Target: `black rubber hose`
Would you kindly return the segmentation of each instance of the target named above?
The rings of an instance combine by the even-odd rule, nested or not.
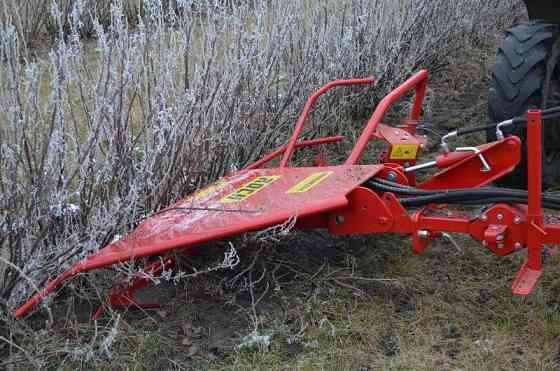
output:
[[[415,197],[403,198],[399,200],[403,206],[420,206],[432,203],[458,203],[466,201],[469,202],[480,202],[481,204],[486,203],[485,199],[494,199],[499,198],[511,200],[515,200],[519,202],[524,203],[528,201],[524,198],[516,197],[508,197],[504,195],[494,194],[489,194],[485,197],[481,197],[475,196],[470,197],[460,194],[453,195],[439,194],[433,194],[435,195],[423,196]]]
[[[527,200],[516,199],[506,198],[501,198],[497,197],[495,198],[491,198],[483,200],[485,202],[477,201],[464,201],[446,202],[442,202],[445,203],[458,205],[465,206],[469,206],[486,205],[499,203],[516,204],[527,204]],[[553,203],[543,202],[541,206],[545,209],[556,210],[560,210],[560,205]],[[420,206],[425,206],[425,204]]]
[[[425,194],[425,195],[437,193],[446,193],[458,191],[471,192],[477,193],[478,192],[497,192],[509,196],[514,196],[528,198],[528,191],[524,190],[496,187],[468,188],[447,189],[435,190],[424,190],[401,184],[384,179],[376,178],[370,180],[375,183],[381,183],[381,186],[392,187],[391,192],[405,194],[401,190],[405,190],[409,191],[414,190],[418,193],[409,193],[412,194]],[[542,193],[543,200],[560,203],[560,194],[552,193]]]
[[[523,197],[518,197],[510,196],[503,194],[492,192],[488,193],[478,194],[462,192],[451,192],[449,193],[443,193],[428,195],[414,197],[404,198],[403,201],[408,201],[411,203],[447,203],[461,201],[470,201],[483,200],[487,198],[491,198],[500,197],[516,199],[523,200]]]
[[[470,127],[457,130],[457,136],[459,136],[487,130],[495,127],[500,123],[494,123],[490,124],[483,125]],[[560,117],[560,107],[552,107],[554,108],[547,109],[542,111],[542,120],[548,120]],[[518,117],[513,118],[513,125],[516,125],[526,123],[527,119],[525,115],[524,116]]]
[[[457,136],[460,136],[477,132],[485,131],[489,129],[495,128],[495,127],[499,124],[495,123],[494,124],[490,124],[479,126],[470,127],[457,130]]]
[[[526,192],[511,192],[508,190],[502,190],[495,188],[484,188],[464,190],[450,190],[443,192],[436,192],[432,193],[422,192],[414,192],[408,189],[404,190],[385,186],[373,185],[374,189],[380,190],[386,192],[391,192],[399,195],[418,196],[407,198],[410,199],[419,200],[427,203],[434,202],[435,199],[449,201],[446,203],[465,201],[483,203],[488,203],[488,199],[497,197],[502,198],[514,199],[521,203],[527,203],[528,195]],[[548,205],[556,205],[560,208],[560,198],[548,195],[542,195],[542,202]]]
[[[423,190],[410,187],[406,188],[396,187],[392,185],[385,184],[379,183],[374,181],[366,183],[371,187],[375,189],[398,194],[415,195],[429,195],[434,194],[440,192],[436,192],[427,190]]]
[[[394,193],[398,195],[417,196],[399,199],[403,206],[421,206],[433,203],[475,204],[486,204],[496,202],[527,203],[528,197],[528,192],[521,190],[504,189],[492,187],[468,189],[434,190],[422,190],[379,179],[376,179],[367,183],[375,190]],[[560,198],[550,195],[543,195],[542,199],[543,207],[554,209],[560,209]]]
[[[542,114],[545,115],[551,114],[560,113],[560,106],[558,106],[554,107],[548,108],[542,111]]]
[[[399,200],[402,205],[406,207],[418,207],[425,206],[432,203],[447,204],[454,204],[467,206],[470,205],[483,205],[499,203],[518,204],[527,204],[527,200],[520,198],[496,197],[488,198],[484,199],[470,200],[450,200],[443,197],[439,199],[433,199],[428,202],[424,201],[416,201],[412,198],[400,199]],[[551,203],[544,201],[542,203],[542,207],[546,209],[560,210],[560,205],[557,203]]]
[[[513,196],[506,193],[494,192],[482,194],[478,193],[478,194],[467,195],[461,191],[457,193],[443,194],[437,194],[424,196],[404,198],[400,199],[401,204],[404,206],[420,206],[432,203],[462,203],[466,202],[470,204],[486,204],[494,202],[498,199],[514,203],[520,203],[527,204],[528,200],[527,197],[519,196]],[[547,198],[543,197],[542,202],[543,206],[547,208],[560,209],[560,200]]]

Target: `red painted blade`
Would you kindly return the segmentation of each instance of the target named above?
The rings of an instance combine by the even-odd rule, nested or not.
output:
[[[542,270],[535,270],[530,268],[526,261],[522,267],[517,274],[512,285],[512,291],[514,295],[525,296],[530,295],[537,285],[543,272]]]
[[[111,244],[74,265],[71,269],[47,284],[46,288],[34,296],[16,311],[16,316],[21,317],[46,295],[54,290],[65,280],[79,273],[146,256],[158,255],[177,248],[185,248],[198,244],[264,228],[284,222],[292,217],[301,217],[328,212],[332,210],[344,207],[348,204],[347,196],[352,190],[377,173],[383,167],[376,165],[361,166],[353,165],[312,168],[279,168],[242,171],[224,178],[148,218],[132,232],[121,240]]]

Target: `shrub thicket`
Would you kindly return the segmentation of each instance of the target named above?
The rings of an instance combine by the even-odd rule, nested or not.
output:
[[[331,79],[378,75],[376,94],[382,94],[422,66],[435,67],[442,65],[452,50],[495,33],[507,19],[512,6],[507,0],[449,0],[309,1],[305,0],[233,1],[175,1],[172,6],[159,0],[102,2],[79,0],[62,3],[5,1],[0,34],[0,315],[7,319],[12,310],[48,278],[111,241],[116,234],[125,232],[140,216],[163,207],[172,200],[284,143],[308,93]],[[333,132],[352,108],[350,94],[361,93],[361,102],[374,102],[374,89],[361,88],[325,98],[328,104],[319,104],[315,118],[320,118],[322,131]],[[35,57],[30,41],[47,31],[52,35],[53,45],[44,57]],[[320,129],[312,127],[307,136]],[[86,42],[83,35],[93,37]]]

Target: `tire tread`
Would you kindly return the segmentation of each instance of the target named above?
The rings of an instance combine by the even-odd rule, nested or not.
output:
[[[506,32],[506,36],[498,51],[495,65],[492,74],[489,91],[488,101],[489,117],[492,122],[503,121],[522,114],[530,108],[539,107],[542,101],[542,90],[546,76],[547,60],[553,44],[559,33],[558,25],[536,21],[531,21],[518,24]],[[526,188],[526,171],[527,165],[525,155],[525,144],[522,150],[523,158],[514,171],[498,181],[499,185],[518,188]],[[513,127],[505,132],[519,136],[524,141],[526,132],[520,127]],[[488,130],[487,135],[488,140],[492,141],[496,140],[495,130]],[[543,166],[543,173],[547,173],[547,168]],[[543,178],[550,179],[546,174]]]

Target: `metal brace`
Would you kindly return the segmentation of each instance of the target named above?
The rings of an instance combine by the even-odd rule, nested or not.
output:
[[[459,147],[454,150],[461,152],[464,151],[471,151],[475,153],[480,160],[482,164],[482,172],[490,172],[491,168],[487,161],[478,147]]]

